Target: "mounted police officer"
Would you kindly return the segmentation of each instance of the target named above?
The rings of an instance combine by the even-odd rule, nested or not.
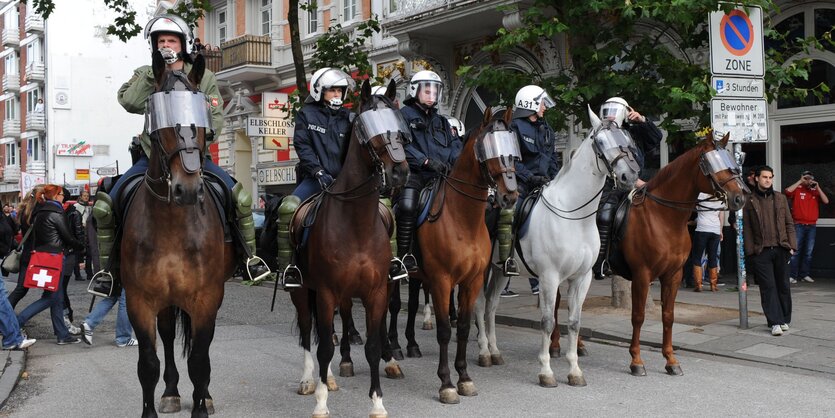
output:
[[[627,102],[621,97],[613,97],[606,100],[600,109],[600,118],[603,123],[609,122],[616,125],[620,128],[628,131],[637,147],[633,152],[640,168],[643,169],[645,160],[645,154],[657,151],[663,136],[661,132],[655,124],[629,106]],[[607,254],[614,213],[626,192],[616,192],[612,179],[608,178],[604,187],[597,216],[597,222],[601,244],[599,256],[592,270],[595,278],[599,280],[603,279],[605,273],[603,264]],[[635,186],[640,187],[645,183],[640,177],[636,182]]]
[[[460,139],[452,135],[448,120],[438,113],[437,104],[442,99],[443,85],[441,79],[435,72],[423,70],[414,74],[410,81],[407,98],[401,112],[411,131],[412,141],[405,146],[407,160],[410,168],[410,175],[406,185],[400,196],[396,217],[397,239],[397,252],[409,272],[417,271],[417,262],[410,250],[417,217],[419,195],[422,188],[431,181],[448,172],[460,153],[463,145]]]
[[[292,195],[285,197],[279,207],[278,258],[279,271],[283,269],[282,282],[285,290],[301,287],[301,272],[292,262],[293,249],[290,242],[289,228],[294,212],[301,202],[329,187],[342,170],[342,159],[351,135],[351,125],[354,115],[342,106],[354,84],[353,79],[346,73],[338,69],[325,67],[316,71],[310,81],[309,94],[302,109],[297,113],[295,120],[294,146],[300,160],[297,168],[298,184]]]
[[[144,35],[152,51],[159,51],[166,63],[168,70],[188,73],[191,69],[193,62],[190,54],[193,37],[191,30],[181,18],[173,15],[161,15],[150,20],[144,29]],[[147,170],[151,146],[151,140],[146,124],[140,139],[142,151],[140,158],[114,185],[108,195],[101,191],[97,193],[93,214],[97,222],[97,231],[102,273],[109,276],[106,271],[115,239],[116,219],[113,213],[113,201],[118,198],[126,180]],[[254,255],[255,249],[255,232],[251,206],[252,201],[251,196],[240,183],[236,183],[226,172],[206,157],[203,163],[203,170],[218,176],[232,192],[237,215],[237,224],[245,244]],[[145,65],[136,69],[131,79],[121,86],[117,94],[119,103],[130,113],[146,114],[148,99],[154,92],[154,75],[151,65]],[[223,100],[219,91],[214,73],[206,69],[198,89],[205,95],[212,119],[212,131],[207,133],[207,143],[220,134],[223,126]],[[250,267],[250,276],[256,279],[263,279],[269,272],[267,266],[262,263]]]
[[[522,158],[515,164],[517,178],[520,185],[517,209],[521,204],[525,197],[548,182],[555,177],[559,169],[555,145],[555,133],[544,118],[544,112],[555,105],[553,100],[541,86],[529,85],[520,89],[515,96],[513,119],[510,128],[517,136]],[[503,265],[503,273],[507,276],[519,276],[519,269],[513,257],[513,238],[512,229],[514,208],[502,210],[500,214],[498,235],[499,247],[499,258]],[[538,279],[529,278],[531,287],[535,294],[538,290]]]

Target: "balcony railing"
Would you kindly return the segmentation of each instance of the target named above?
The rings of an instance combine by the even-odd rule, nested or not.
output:
[[[246,65],[263,65],[267,66],[271,65],[271,40],[269,35],[262,36],[248,35],[244,35],[221,44],[222,62],[222,70],[225,70]]]
[[[11,74],[4,74],[2,80],[2,88],[4,93],[11,92],[18,92],[20,88],[20,77],[16,72]]]
[[[45,114],[42,112],[28,112],[26,118],[26,131],[36,131],[41,132],[45,131]]]
[[[450,3],[455,3],[455,0],[396,0],[396,9],[390,13],[390,16],[394,18],[400,19],[415,15],[435,9],[443,7],[449,7]]]
[[[3,172],[3,181],[6,183],[16,183],[20,181],[20,169],[19,165],[5,165]]]
[[[27,174],[39,176],[44,176],[46,173],[46,165],[44,161],[40,160],[34,160],[30,158],[27,159],[26,166],[26,170]]]
[[[8,137],[20,137],[21,130],[20,132],[21,125],[20,120],[12,119],[8,120],[4,120],[3,125],[3,136]]]
[[[24,26],[26,32],[44,32],[44,22],[43,18],[39,15],[34,13],[26,16]]]
[[[222,68],[222,52],[218,49],[213,50],[205,50],[201,53],[204,57],[206,64],[206,68],[210,70],[215,73],[219,72]]]
[[[11,47],[17,49],[19,46],[20,41],[19,36],[19,28],[15,27],[13,28],[4,28],[2,32],[2,44],[7,47]]]
[[[28,82],[43,82],[45,75],[45,67],[44,63],[40,62],[35,62],[27,64],[26,69],[25,77]]]

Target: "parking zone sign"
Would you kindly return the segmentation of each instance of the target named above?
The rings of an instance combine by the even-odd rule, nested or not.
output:
[[[763,33],[762,14],[761,8],[751,7],[744,8],[740,6],[726,14],[722,10],[710,13],[710,38],[711,70],[712,74],[729,75],[738,75],[750,77],[764,77]]]

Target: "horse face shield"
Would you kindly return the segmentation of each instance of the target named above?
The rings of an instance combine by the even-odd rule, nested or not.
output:
[[[704,175],[709,177],[713,186],[716,197],[722,199],[730,210],[736,210],[742,207],[745,202],[745,195],[750,194],[750,190],[742,179],[742,170],[734,159],[727,150],[719,148],[714,150],[702,153],[699,164]],[[729,190],[729,183],[734,182],[738,191],[734,190]],[[719,176],[726,171],[730,172],[730,176],[723,178]]]
[[[407,125],[400,112],[390,108],[379,108],[366,111],[360,114],[356,123],[357,136],[362,144],[369,147],[373,157],[381,165],[380,156],[384,151],[388,155],[394,166],[393,170],[394,184],[389,186],[399,187],[405,183],[408,173],[408,167],[401,169],[405,164],[406,159],[404,145],[410,142],[410,132]],[[384,182],[384,188],[388,186]]]
[[[635,145],[629,133],[612,124],[606,129],[602,129],[594,135],[594,140],[593,144],[598,155],[602,156],[610,176],[614,179],[617,185],[622,189],[631,188],[637,179],[640,167],[635,156]],[[626,170],[619,169],[618,161],[626,162]]]
[[[479,143],[474,147],[477,160],[488,167],[488,173],[492,179],[494,175],[501,175],[507,193],[512,193],[516,192],[518,188],[515,176],[515,162],[521,159],[521,154],[515,132],[507,130],[498,130],[487,133]],[[495,160],[500,169],[495,173],[490,170],[491,160]],[[493,184],[494,188],[498,187],[498,184]]]
[[[202,166],[202,153],[204,144],[197,144],[197,128],[204,128],[207,132],[212,130],[210,110],[205,95],[199,92],[185,91],[166,91],[152,94],[148,100],[148,112],[146,112],[146,128],[151,136],[163,129],[173,128],[177,131],[178,141],[177,147],[173,150],[163,150],[169,158],[173,157],[174,153],[179,152],[184,171],[189,174],[198,172]]]

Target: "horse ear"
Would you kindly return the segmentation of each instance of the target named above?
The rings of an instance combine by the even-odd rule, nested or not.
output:
[[[370,84],[367,79],[365,80],[364,80],[361,88],[360,103],[366,103],[370,100],[371,96],[371,88]]]
[[[482,126],[488,126],[492,120],[493,115],[493,111],[491,107],[488,107],[485,112],[484,117],[482,124]]]
[[[512,107],[508,107],[505,112],[503,119],[505,123],[505,125],[509,127],[511,123],[512,119],[513,110]]]
[[[190,80],[192,84],[195,88],[199,87],[205,72],[205,60],[202,54],[198,54],[195,59],[191,70],[188,75],[188,79]]]
[[[391,79],[386,89],[386,96],[390,101],[395,102],[396,98],[396,91],[397,85],[394,79]]]
[[[729,132],[725,134],[721,140],[721,147],[724,148],[725,148],[729,140],[730,132]]]
[[[162,78],[165,72],[166,66],[165,62],[161,54],[158,50],[154,50],[152,54],[152,68],[156,85],[160,86],[162,82]]]
[[[591,106],[587,104],[589,116],[593,129],[597,128],[601,125],[601,121],[599,117],[594,113],[590,107]]]

